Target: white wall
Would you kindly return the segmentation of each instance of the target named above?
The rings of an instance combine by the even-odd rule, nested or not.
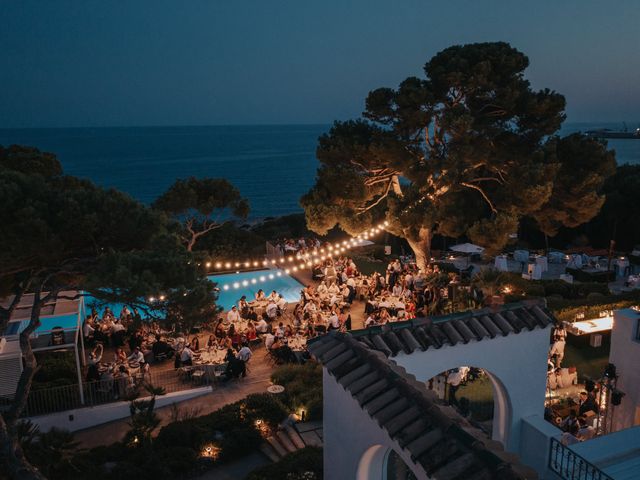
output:
[[[508,451],[519,452],[521,422],[523,418],[537,415],[543,418],[546,383],[547,359],[550,339],[550,330],[546,328],[500,337],[450,346],[444,346],[439,349],[429,349],[425,352],[417,351],[409,355],[401,353],[392,359],[418,380],[424,382],[447,370],[462,366],[471,366],[481,368],[491,374],[494,385],[494,403],[496,410],[494,414],[494,439],[502,442]],[[496,387],[503,391],[496,391]]]
[[[617,388],[625,393],[621,405],[615,407],[613,429],[618,430],[631,427],[638,424],[640,412],[640,342],[635,340],[640,316],[636,311],[629,309],[614,311],[614,323],[611,336],[610,362],[616,365],[619,378],[617,384]]]
[[[41,431],[45,432],[54,427],[62,428],[71,431],[76,431],[128,417],[130,417],[129,402],[116,402],[94,407],[90,407],[75,409],[53,414],[34,417],[29,418],[34,424],[38,425]],[[162,407],[194,398],[211,392],[211,387],[202,387],[195,389],[170,393],[165,395],[156,397],[156,408]]]
[[[384,478],[382,474],[383,460],[388,449],[395,449],[408,466],[412,464],[410,458],[404,450],[400,450],[399,445],[389,438],[388,434],[364,411],[353,397],[323,369],[323,392],[324,423],[323,427],[324,451],[324,470],[325,478],[333,480],[380,480]],[[419,480],[426,480],[429,478],[422,472],[414,472]],[[378,446],[382,448],[371,448]]]
[[[555,473],[548,468],[551,438],[560,439],[562,433],[561,430],[539,416],[535,416],[522,419],[520,449],[520,460],[526,465],[536,470],[540,476],[540,480],[555,480],[559,478]]]

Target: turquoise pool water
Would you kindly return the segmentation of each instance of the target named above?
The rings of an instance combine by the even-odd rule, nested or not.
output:
[[[295,302],[299,301],[303,285],[280,269],[272,269],[270,270],[261,270],[257,271],[207,276],[209,280],[214,281],[219,289],[219,294],[217,304],[228,310],[244,295],[250,300],[255,299],[255,294],[260,288],[268,295],[272,290],[276,290],[287,302]]]
[[[69,329],[76,328],[78,318],[77,314],[69,314],[69,315],[49,317],[43,317],[40,319],[41,325],[36,329],[36,333],[40,333],[49,331],[56,327],[61,327],[65,329]],[[10,322],[6,330],[6,335],[16,335],[22,332],[26,328],[29,323],[28,319],[21,321]]]

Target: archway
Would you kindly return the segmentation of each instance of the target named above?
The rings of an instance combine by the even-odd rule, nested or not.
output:
[[[415,480],[418,478],[413,472],[402,456],[393,449],[383,445],[374,445],[366,450],[362,456],[358,465],[357,480]]]
[[[465,418],[492,438],[506,444],[512,416],[511,402],[508,394],[502,382],[492,373],[484,369],[472,366],[462,366],[446,370],[428,380],[426,384],[428,389],[435,393],[443,404],[451,405]]]

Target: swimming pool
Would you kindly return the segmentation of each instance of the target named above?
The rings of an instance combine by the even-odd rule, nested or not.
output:
[[[74,313],[75,314],[53,316],[49,317],[41,317],[40,320],[41,325],[35,330],[36,333],[40,334],[51,330],[58,327],[65,329],[75,329],[78,323],[78,314]],[[5,331],[5,335],[19,335],[28,325],[30,320],[24,320],[20,321],[14,321],[9,323]]]
[[[303,285],[280,269],[271,269],[269,270],[261,270],[249,272],[215,275],[208,276],[208,279],[216,283],[219,289],[219,294],[217,304],[228,310],[244,295],[246,296],[248,301],[253,300],[257,291],[261,289],[268,295],[272,290],[276,290],[287,302],[295,302],[299,301]]]

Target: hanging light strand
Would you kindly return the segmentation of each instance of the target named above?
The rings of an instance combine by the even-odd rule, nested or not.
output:
[[[384,231],[384,227],[388,225],[387,221],[347,241],[330,244],[311,253],[299,256],[292,256],[281,259],[285,266],[279,267],[279,262],[275,260],[266,260],[262,262],[255,261],[242,263],[238,262],[232,265],[240,266],[243,265],[263,266],[268,267],[272,266],[280,268],[276,271],[264,272],[252,278],[239,281],[226,283],[220,286],[221,290],[227,291],[231,289],[237,289],[251,285],[256,285],[286,275],[297,272],[306,268],[311,268],[318,261],[322,261],[339,256],[352,248],[360,245],[370,238]],[[231,262],[222,263],[218,261],[215,268],[231,268]]]
[[[351,239],[340,242],[329,243],[322,247],[306,253],[297,253],[276,259],[264,260],[250,260],[231,262],[230,261],[224,262],[219,261],[215,262],[206,262],[204,266],[218,270],[229,270],[233,268],[250,268],[280,266],[284,267],[289,266],[293,267],[298,263],[302,261],[304,263],[313,260],[323,260],[338,253],[343,253],[348,249],[358,246],[383,231],[388,222],[385,222]]]

